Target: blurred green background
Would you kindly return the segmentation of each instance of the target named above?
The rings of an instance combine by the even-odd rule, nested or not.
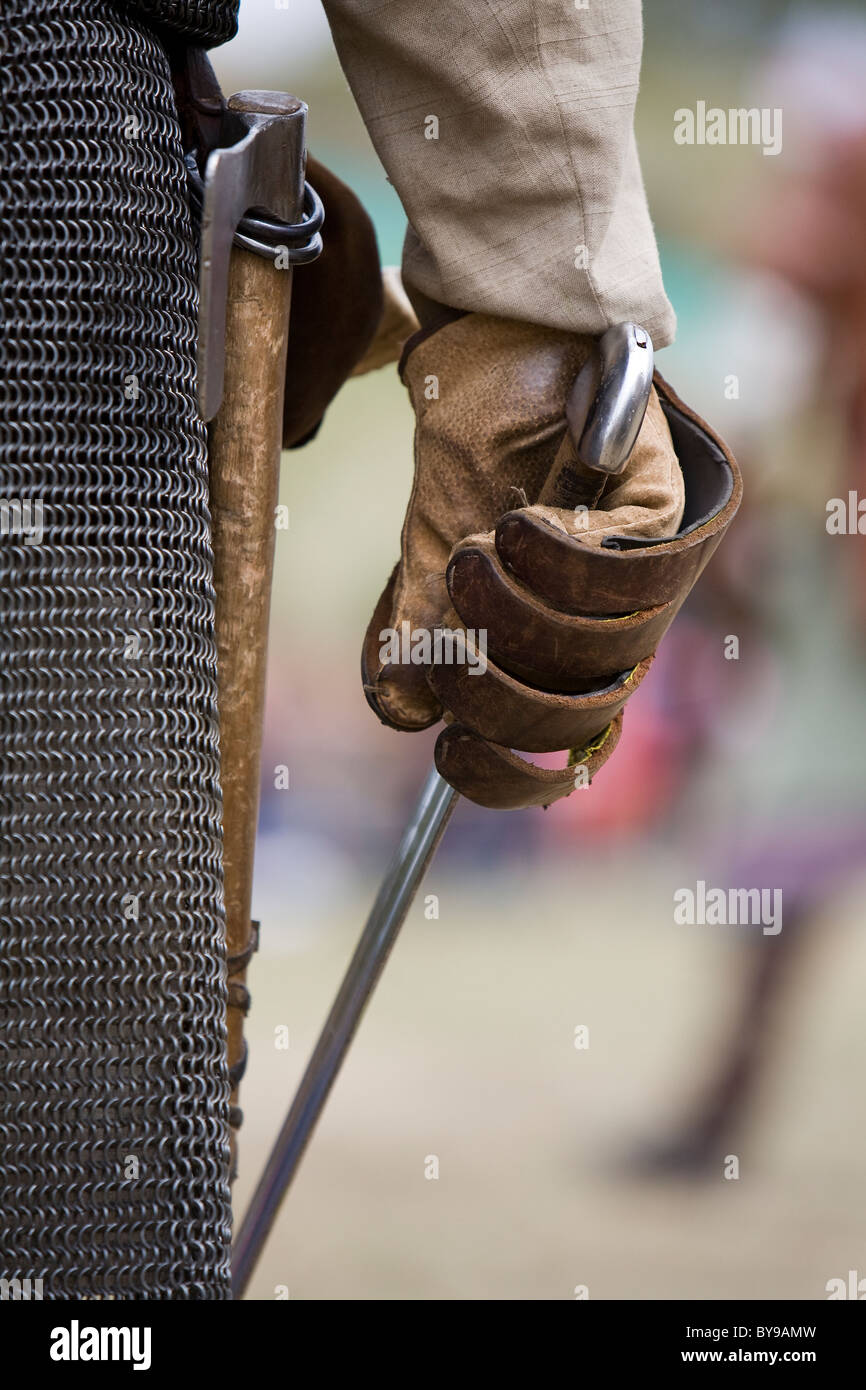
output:
[[[827,1280],[866,1267],[862,989],[866,960],[862,926],[866,830],[863,636],[853,539],[826,536],[825,501],[847,488],[844,420],[823,387],[824,331],[813,310],[780,280],[748,265],[748,242],[774,185],[814,155],[814,141],[866,123],[866,21],[858,7],[660,0],[645,7],[646,49],[637,131],[668,291],[679,316],[678,342],[659,356],[662,373],[734,446],[746,475],[748,505],[628,709],[621,748],[592,788],[545,812],[489,813],[462,803],[424,891],[439,895],[438,920],[416,903],[253,1284],[252,1297],[340,1299],[568,1299],[584,1284],[591,1298],[822,1298]],[[263,944],[254,964],[237,1206],[241,1210],[299,1076],[430,757],[436,730],[408,738],[379,727],[360,691],[359,652],[368,617],[394,561],[411,480],[412,416],[393,367],[346,385],[313,444],[284,457],[281,490],[291,529],[278,533],[255,911]],[[398,263],[405,219],[357,114],[316,0],[244,0],[239,38],[213,56],[225,90],[275,86],[310,103],[309,148],[354,187],[375,219],[383,262]],[[701,878],[716,884],[783,888],[786,917],[781,938],[763,938],[752,928],[676,927],[671,895]],[[673,111],[707,105],[783,107],[786,144],[776,160],[753,147],[689,148],[673,144]],[[726,1116],[709,1123],[721,1060],[742,1050],[761,1062]],[[726,635],[740,636],[740,661],[724,660]],[[274,790],[273,768],[290,767],[290,790]],[[726,1155],[739,1156],[740,1179],[723,1178]],[[575,1050],[575,1027],[589,1026],[590,1048]],[[440,1177],[424,1177],[435,1154]]]

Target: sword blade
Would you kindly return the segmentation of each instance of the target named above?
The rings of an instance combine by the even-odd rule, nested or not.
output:
[[[434,768],[430,773],[388,869],[338,993],[307,1066],[301,1082],[247,1210],[233,1249],[233,1297],[241,1298],[307,1146],[378,979],[459,798]]]

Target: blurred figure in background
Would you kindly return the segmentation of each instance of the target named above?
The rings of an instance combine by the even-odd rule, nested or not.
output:
[[[792,451],[785,470],[749,497],[733,544],[722,554],[695,599],[692,641],[666,647],[668,661],[700,676],[700,630],[712,611],[766,667],[769,710],[784,711],[781,745],[767,722],[763,737],[776,754],[760,760],[760,776],[780,784],[775,812],[755,819],[748,806],[751,780],[746,768],[740,785],[742,832],[729,827],[727,857],[708,856],[717,868],[713,882],[781,888],[785,922],[778,936],[760,936],[748,949],[750,958],[730,1033],[722,1037],[680,1129],[642,1152],[639,1162],[662,1171],[714,1172],[722,1155],[738,1144],[779,1033],[792,975],[835,896],[844,892],[866,865],[866,751],[858,736],[866,692],[863,660],[866,611],[866,514],[858,527],[857,501],[866,493],[866,22],[858,16],[812,12],[792,19],[765,68],[763,81],[772,105],[785,110],[787,162],[751,190],[754,206],[742,230],[731,229],[732,250],[749,265],[786,281],[816,314],[815,397],[844,420],[844,472],[834,475],[832,442],[804,455]],[[706,684],[693,708],[708,712],[698,731],[690,720],[678,720],[674,745],[689,744],[680,764],[684,778],[699,777],[712,749],[719,704]],[[754,726],[756,690],[727,681],[725,694]],[[802,755],[800,787],[780,773],[793,740]],[[804,491],[813,504],[803,509],[799,468],[811,472]],[[839,768],[848,759],[847,777],[840,779]]]

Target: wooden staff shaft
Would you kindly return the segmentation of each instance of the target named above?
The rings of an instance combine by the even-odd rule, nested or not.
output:
[[[237,248],[231,258],[226,334],[224,398],[209,435],[210,490],[213,536],[224,849],[224,873],[229,965],[228,1064],[234,1066],[242,1055],[246,963],[235,968],[230,961],[242,955],[250,946],[253,867],[258,808],[268,632],[291,290],[291,269],[276,269],[273,262]]]

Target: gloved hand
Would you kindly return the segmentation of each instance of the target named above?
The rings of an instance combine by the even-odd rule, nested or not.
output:
[[[658,392],[653,390],[642,429],[625,470],[618,476],[599,475],[578,463],[565,421],[565,399],[592,346],[590,339],[515,321],[469,313],[423,329],[407,344],[400,370],[416,412],[415,479],[402,534],[402,555],[376,607],[364,644],[363,675],[366,698],[382,721],[399,730],[423,730],[444,716],[448,722],[436,745],[436,765],[447,781],[478,804],[501,808],[550,803],[591,777],[617,745],[623,705],[645,676],[653,651],[738,506],[741,483],[733,459],[657,378],[684,445],[676,450]],[[516,755],[569,749],[569,766],[551,771]],[[569,506],[544,488],[552,476],[568,479]],[[437,632],[465,633],[465,644],[433,641]],[[690,510],[683,452],[687,453],[695,492]]]

